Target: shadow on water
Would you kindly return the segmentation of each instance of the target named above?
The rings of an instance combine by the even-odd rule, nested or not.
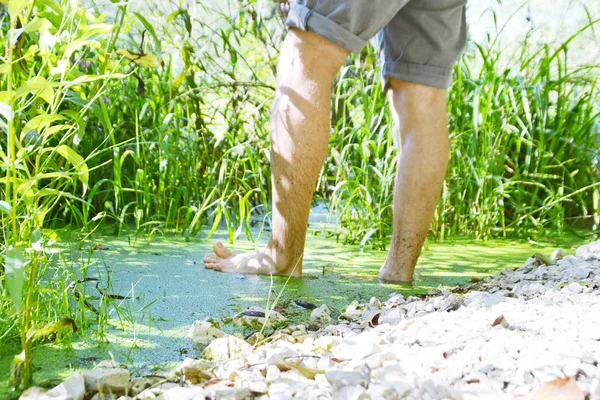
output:
[[[367,301],[373,296],[386,300],[392,291],[404,294],[424,294],[440,285],[448,287],[467,284],[475,277],[481,278],[508,267],[516,267],[536,251],[549,255],[556,245],[534,246],[525,242],[456,240],[447,243],[431,244],[424,250],[418,265],[414,283],[410,285],[380,284],[376,278],[379,268],[385,259],[384,251],[361,251],[355,246],[345,246],[319,236],[308,236],[303,279],[288,279],[281,277],[231,275],[203,269],[202,255],[210,250],[213,240],[227,240],[223,231],[207,241],[198,239],[187,242],[181,238],[157,238],[150,245],[140,240],[136,246],[130,246],[127,239],[105,237],[100,239],[107,250],[96,251],[86,274],[99,277],[105,282],[110,274],[114,294],[128,295],[134,299],[120,301],[121,314],[112,313],[114,321],[131,318],[136,324],[123,323],[109,332],[108,344],[98,347],[88,339],[73,343],[71,350],[53,344],[36,348],[36,382],[52,383],[73,369],[89,367],[99,360],[113,358],[130,366],[140,374],[151,372],[155,369],[173,366],[185,358],[198,356],[199,352],[186,337],[189,326],[197,319],[229,317],[249,306],[255,305],[265,307],[270,293],[272,302],[281,293],[280,302],[292,323],[307,321],[311,311],[290,306],[290,300],[301,300],[318,305],[325,303],[337,314],[352,300]],[[16,353],[16,349],[0,351],[0,381],[6,381],[10,357]],[[263,244],[238,241],[231,247],[235,251],[248,251],[262,248]],[[567,250],[574,241],[567,242],[561,246]]]

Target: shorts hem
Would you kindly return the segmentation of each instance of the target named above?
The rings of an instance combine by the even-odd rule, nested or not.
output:
[[[352,33],[325,16],[301,4],[294,3],[291,8],[285,23],[288,27],[292,27],[300,29],[304,31],[309,31],[322,36],[334,43],[353,53],[359,53],[367,43],[367,41]]]
[[[384,91],[389,90],[389,80],[392,78],[442,89],[447,89],[452,85],[453,71],[453,67],[443,67],[420,64],[398,61],[389,61],[384,63],[382,70],[382,75]]]

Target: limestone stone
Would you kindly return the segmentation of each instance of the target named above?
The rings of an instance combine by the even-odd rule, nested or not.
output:
[[[331,310],[324,304],[319,307],[312,310],[310,317],[311,324],[321,327],[330,324],[332,320],[331,315]]]
[[[126,369],[102,368],[100,369],[95,369],[83,372],[83,376],[85,383],[85,387],[88,392],[99,392],[106,393],[121,394],[125,392],[128,386],[130,375],[129,371]]]
[[[243,340],[231,335],[225,335],[227,336],[215,340],[203,351],[203,359],[221,361],[243,357],[249,355],[252,351],[252,346]]]
[[[40,400],[50,400],[54,399],[69,400],[82,400],[85,394],[85,382],[83,376],[78,373],[74,373],[71,377],[52,389],[45,393],[40,398]]]
[[[206,320],[196,320],[188,330],[188,338],[190,338],[193,343],[202,346],[207,346],[215,339],[225,336],[225,333],[218,328],[213,322]]]

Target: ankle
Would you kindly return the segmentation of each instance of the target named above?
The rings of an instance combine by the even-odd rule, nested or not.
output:
[[[279,275],[286,275],[301,276],[302,272],[302,267],[303,255],[301,251],[290,251],[287,249],[281,249],[279,246],[269,243],[265,249],[264,254],[271,259],[274,266],[274,274]]]

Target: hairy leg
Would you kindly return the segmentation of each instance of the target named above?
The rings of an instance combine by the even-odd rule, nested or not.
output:
[[[444,179],[449,158],[449,141],[446,114],[446,90],[391,79],[390,97],[396,122],[399,128],[401,138],[395,184],[393,230],[392,243],[386,260],[379,273],[379,278],[385,281],[411,282],[414,270],[433,217]]]
[[[315,185],[327,151],[330,127],[331,89],[335,76],[348,55],[348,51],[313,33],[290,29],[282,47],[278,64],[277,86],[271,119],[272,127],[271,141],[272,207],[272,235],[264,251],[234,255],[219,242],[213,246],[214,253],[205,254],[204,261],[206,268],[227,272],[290,275],[298,277],[302,275],[302,261],[309,214]]]

